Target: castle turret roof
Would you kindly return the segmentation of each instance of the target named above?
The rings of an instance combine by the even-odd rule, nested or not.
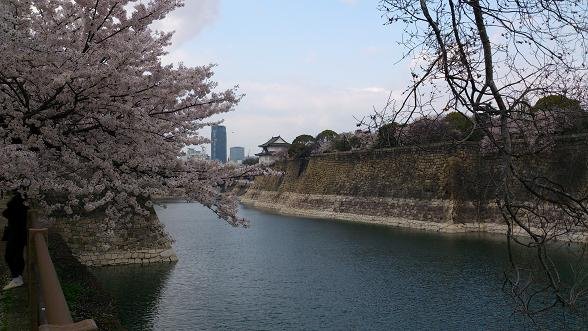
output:
[[[275,136],[277,137],[273,137],[265,143],[258,146],[264,148],[262,147],[279,146],[283,146],[288,147],[291,145],[282,138],[279,136]]]

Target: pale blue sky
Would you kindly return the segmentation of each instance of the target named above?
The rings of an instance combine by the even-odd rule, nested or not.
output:
[[[380,108],[386,101],[391,90],[397,96],[409,80],[408,62],[394,64],[401,58],[403,49],[397,45],[400,35],[397,26],[385,26],[377,0],[192,0],[187,0],[186,5],[161,24],[161,29],[174,29],[178,31],[166,62],[182,61],[188,65],[218,63],[215,78],[223,87],[238,85],[245,97],[234,112],[223,116],[227,127],[229,146],[242,146],[252,154],[258,151],[257,145],[278,134],[290,141],[297,135],[305,133],[315,135],[326,128],[340,132],[355,130],[354,117],[370,113],[373,106]]]

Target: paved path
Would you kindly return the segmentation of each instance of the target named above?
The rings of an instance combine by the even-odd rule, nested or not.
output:
[[[25,286],[7,291],[0,291],[0,331],[25,330],[30,330],[27,288],[25,283]],[[0,263],[0,287],[4,286],[10,278],[10,274],[7,266],[4,260],[5,242],[0,242],[0,257],[2,260]],[[4,217],[0,216],[0,232],[2,232],[7,221]],[[6,204],[6,199],[0,199],[0,211],[4,211]]]

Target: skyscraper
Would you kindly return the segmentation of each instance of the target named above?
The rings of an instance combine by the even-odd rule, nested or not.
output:
[[[231,147],[230,150],[229,158],[231,162],[241,163],[239,162],[242,161],[243,161],[245,157],[245,152],[244,147]]]
[[[227,142],[226,127],[219,125],[213,125],[211,132],[211,160],[217,160],[225,164],[227,160]]]

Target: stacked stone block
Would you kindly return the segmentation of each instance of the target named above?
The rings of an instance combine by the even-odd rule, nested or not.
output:
[[[240,197],[243,203],[292,215],[371,222],[449,232],[476,231],[505,232],[501,215],[495,203],[496,183],[500,182],[500,162],[496,154],[483,153],[477,143],[466,143],[458,145],[446,144],[314,155],[305,160],[292,160],[276,165],[277,170],[282,170],[283,175],[258,178],[248,191]],[[541,153],[516,157],[517,168],[527,177],[541,176],[568,183],[575,193],[588,195],[588,135],[557,137],[554,147]],[[527,199],[528,193],[519,183],[513,182],[512,186],[520,199]]]
[[[76,257],[82,264],[90,266],[98,266],[132,264],[142,264],[177,261],[177,257],[172,247],[172,240],[153,211],[149,217],[136,216],[125,222],[108,221],[102,215],[95,215],[78,220],[66,219],[57,220],[51,231],[58,231],[63,237]]]

